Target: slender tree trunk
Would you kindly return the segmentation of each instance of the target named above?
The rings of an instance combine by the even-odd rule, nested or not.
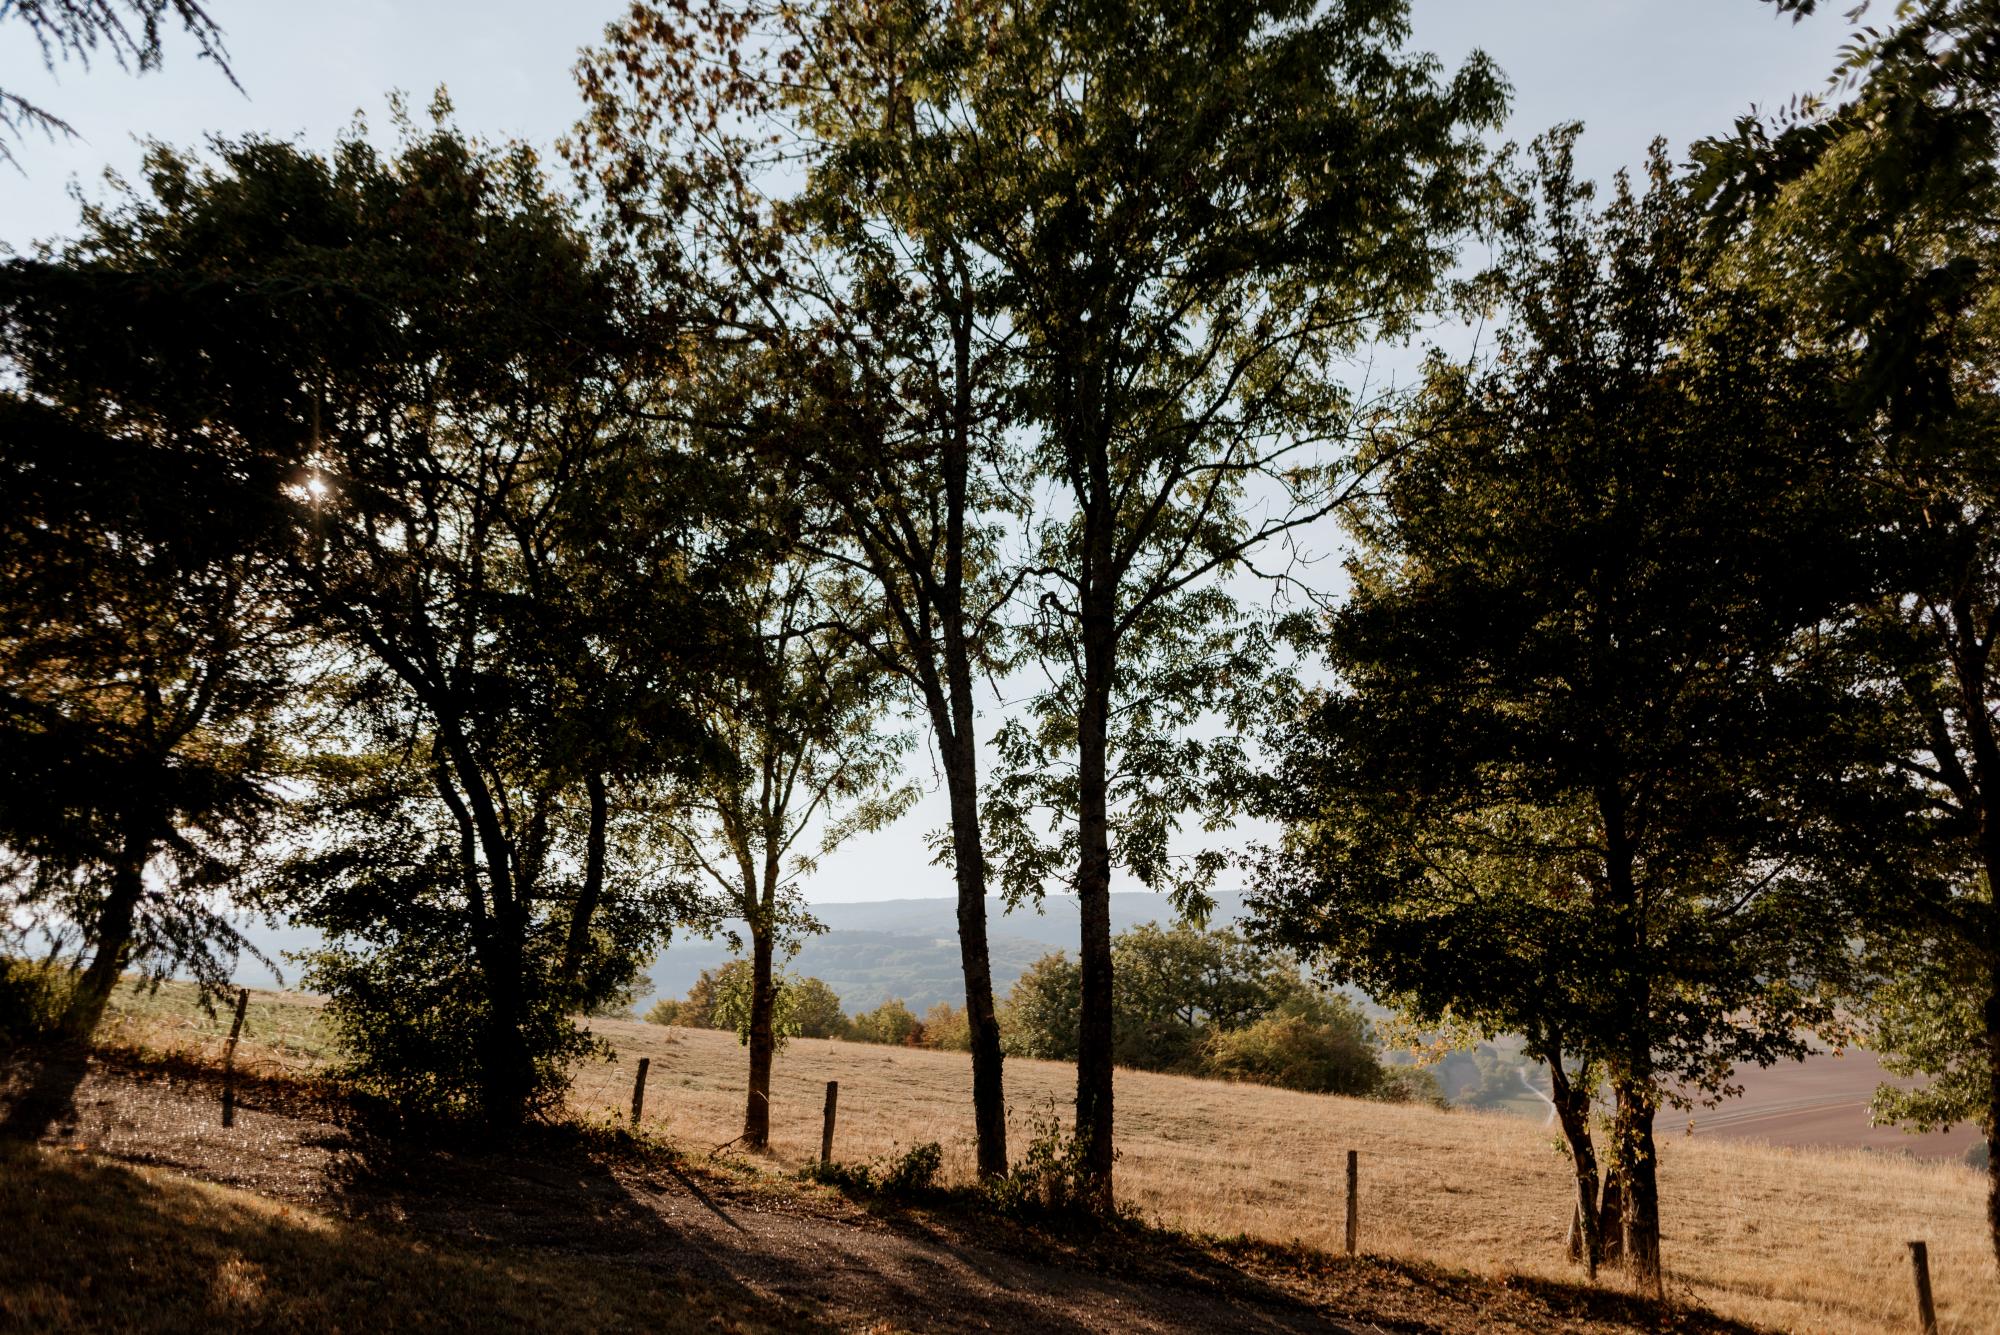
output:
[[[608,809],[608,797],[603,774],[594,770],[585,775],[585,784],[589,807],[589,819],[584,877],[569,921],[559,978],[561,987],[566,991],[574,991],[578,984],[582,960],[589,941],[591,923],[602,892],[606,852]]]
[[[744,1144],[754,1150],[765,1150],[769,1144],[770,1086],[775,1043],[774,1026],[773,944],[771,926],[752,920],[752,988],[749,1033],[749,1075],[743,1137]]]
[[[1617,1093],[1616,1133],[1620,1139],[1619,1158],[1624,1189],[1623,1210],[1624,1251],[1631,1274],[1640,1287],[1657,1298],[1663,1293],[1656,1149],[1653,1124],[1656,1111],[1650,1088],[1636,1083],[1621,1083]]]
[[[113,869],[109,891],[101,905],[92,932],[94,951],[92,961],[77,983],[60,1022],[61,1036],[70,1043],[87,1043],[95,1031],[128,958],[137,908],[144,894],[144,867],[150,859],[151,839],[135,830],[124,837],[117,863]]]
[[[1987,1102],[1985,1134],[1988,1153],[1987,1178],[1987,1214],[1990,1242],[1996,1262],[2000,1264],[2000,839],[1988,838],[1985,850],[1985,869],[1990,897],[1986,909],[1986,935],[1985,950],[1987,993],[1983,1006],[1984,1042],[1987,1064]],[[1993,817],[1989,814],[1985,820],[1992,825]]]
[[[1075,1135],[1085,1146],[1083,1161],[1091,1180],[1087,1193],[1097,1209],[1108,1213],[1113,1203],[1114,1123],[1113,1094],[1114,1011],[1109,902],[1111,875],[1108,806],[1108,732],[1115,649],[1115,589],[1109,552],[1108,516],[1093,514],[1086,524],[1087,577],[1082,592],[1083,679],[1079,715],[1078,813],[1080,854],[1077,882],[1081,921],[1078,1086]]]
[[[1576,1246],[1572,1257],[1583,1262],[1589,1279],[1595,1280],[1600,1257],[1598,1210],[1599,1175],[1594,1146],[1589,1127],[1590,1093],[1587,1085],[1581,1086],[1571,1080],[1558,1050],[1548,1060],[1551,1080],[1552,1100],[1572,1157],[1576,1183],[1575,1218]]]
[[[986,871],[979,819],[975,743],[969,716],[951,739],[946,758],[946,777],[951,807],[959,932],[973,1072],[973,1091],[978,1173],[984,1179],[1004,1176],[1008,1168],[1003,1077],[1003,1054],[991,979],[985,896]]]

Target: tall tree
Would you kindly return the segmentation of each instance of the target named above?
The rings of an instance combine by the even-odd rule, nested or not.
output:
[[[1884,1090],[1880,1111],[1928,1125],[1968,1119],[1984,1128],[1989,1148],[1989,1226],[2000,1259],[2000,903],[2000,671],[2000,478],[1992,445],[2000,404],[1994,388],[2000,349],[2000,253],[1991,223],[2000,207],[2000,12],[1976,0],[1912,0],[1895,8],[1893,24],[1857,30],[1826,93],[1801,99],[1779,118],[1742,117],[1735,135],[1698,148],[1719,227],[1750,223],[1753,276],[1809,312],[1815,348],[1840,360],[1849,409],[1874,448],[1874,530],[1888,534],[1897,571],[1892,591],[1872,610],[1885,675],[1902,683],[1900,712],[1912,736],[1904,767],[1931,819],[1932,841],[1911,854],[1910,868],[1933,888],[1890,901],[1877,924],[1875,955],[1884,975],[1875,1041],[1903,1049],[1888,1064],[1934,1081],[1917,1099]],[[1778,0],[1782,9],[1811,12],[1811,0]]]
[[[1005,428],[1010,348],[987,303],[989,260],[957,227],[955,163],[935,150],[953,131],[937,105],[911,102],[902,90],[909,48],[948,33],[963,41],[967,14],[935,15],[921,7],[833,5],[767,11],[753,4],[687,19],[654,5],[637,6],[581,68],[592,110],[577,151],[618,206],[621,225],[644,241],[674,221],[682,244],[701,251],[738,312],[735,322],[768,353],[766,395],[786,430],[743,430],[741,440],[771,469],[799,474],[840,522],[814,539],[818,555],[844,574],[851,591],[838,619],[885,671],[908,685],[929,724],[949,803],[950,831],[941,853],[953,869],[971,1054],[978,1171],[989,1178],[1007,1171],[1003,1060],[987,944],[988,855],[980,811],[979,674],[1006,670],[1005,610],[1013,588],[1004,527],[1018,499],[1005,483],[1023,470]],[[690,113],[705,100],[736,123],[777,131],[769,141]],[[708,81],[723,66],[737,79]]]
[[[1491,366],[1466,368],[1435,358],[1378,496],[1350,513],[1360,543],[1351,602],[1332,617],[1327,642],[1334,683],[1276,743],[1285,756],[1266,811],[1286,826],[1284,850],[1253,902],[1262,930],[1427,1023],[1521,1032],[1549,1068],[1576,1171],[1587,1257],[1597,1211],[1590,1076],[1607,1079],[1614,1104],[1609,1160],[1622,1193],[1622,1250],[1640,1283],[1661,1287],[1654,1122],[1660,1106],[1728,1095],[1736,1067],[1804,1056],[1810,1031],[1842,1032],[1833,986],[1846,976],[1853,906],[1840,892],[1870,868],[1867,816],[1900,811],[1872,727],[1881,709],[1848,642],[1866,568],[1849,541],[1859,467],[1820,361],[1796,356],[1784,315],[1724,283],[1701,239],[1701,217],[1656,148],[1644,195],[1624,182],[1600,213],[1572,174],[1570,131],[1538,144],[1535,170],[1512,185],[1502,257],[1491,283],[1503,323]]]
[[[1115,863],[1195,903],[1213,860],[1198,859],[1185,879],[1168,853],[1178,808],[1210,797],[1195,758],[1228,766],[1229,746],[1190,755],[1178,733],[1200,710],[1228,708],[1247,644],[1222,578],[1255,570],[1253,553],[1329,513],[1353,484],[1355,397],[1338,386],[1336,364],[1370,334],[1398,332],[1425,301],[1478,197],[1479,128],[1496,122],[1505,101],[1500,80],[1482,56],[1448,79],[1433,59],[1403,52],[1408,17],[1402,1],[1064,4],[1024,1],[958,6],[900,55],[901,115],[923,115],[943,127],[932,149],[957,227],[983,258],[994,316],[1020,345],[1019,427],[1030,432],[1045,515],[1031,534],[1041,648],[1053,682],[1016,738],[1014,764],[1050,777],[1037,796],[1011,785],[1015,810],[1052,806],[1075,822],[1055,846],[1075,856],[1059,876],[1080,898],[1082,1006],[1075,1126],[1095,1203],[1112,1202],[1114,1039],[1109,897]],[[1045,846],[1014,840],[1020,881],[1053,864]]]

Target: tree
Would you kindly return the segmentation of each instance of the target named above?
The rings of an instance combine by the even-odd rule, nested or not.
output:
[[[930,149],[958,230],[984,259],[993,317],[1020,346],[1019,427],[1030,432],[1044,515],[1031,533],[1036,645],[1051,681],[1010,743],[1013,780],[1001,784],[1009,888],[1038,894],[1051,879],[1074,890],[1081,903],[1081,1019],[1075,1128],[1096,1205],[1112,1204],[1114,1009],[1108,897],[1115,865],[1196,907],[1219,859],[1177,863],[1169,839],[1188,806],[1224,820],[1240,748],[1184,731],[1205,714],[1229,714],[1249,685],[1246,669],[1264,654],[1221,581],[1256,570],[1254,553],[1330,512],[1355,480],[1343,444],[1357,404],[1336,385],[1334,363],[1369,334],[1402,329],[1450,260],[1450,236],[1471,216],[1481,128],[1498,121],[1502,86],[1483,56],[1444,81],[1435,61],[1400,52],[1408,28],[1401,0],[1317,6],[1287,0],[1201,5],[1078,6],[1027,1],[956,8],[899,53],[899,115],[920,115],[941,127]],[[1053,844],[1032,836],[1045,816],[1056,826]]]
[[[58,61],[76,60],[86,67],[98,51],[105,50],[122,69],[143,73],[159,67],[163,53],[163,29],[171,19],[197,43],[201,58],[214,62],[234,85],[220,27],[199,0],[22,0],[0,9],[0,21],[12,17],[26,24],[41,53],[44,66],[52,72]],[[29,130],[72,137],[75,130],[54,113],[0,87],[0,162],[16,163],[11,145]]]
[[[1253,902],[1260,930],[1425,1024],[1522,1033],[1549,1069],[1574,1162],[1586,1239],[1596,1211],[1589,1077],[1601,1072],[1616,1103],[1609,1156],[1622,1191],[1623,1250],[1642,1284],[1660,1287],[1653,1122],[1661,1104],[1727,1095],[1734,1068],[1803,1056],[1809,1031],[1843,1032],[1832,987],[1846,978],[1854,905],[1840,893],[1871,870],[1870,823],[1899,809],[1873,729],[1881,708],[1851,647],[1852,607],[1869,571],[1850,543],[1859,462],[1817,359],[1797,355],[1783,312],[1731,287],[1702,238],[1701,216],[1656,149],[1644,195],[1621,183],[1601,213],[1571,172],[1571,130],[1537,144],[1535,169],[1511,183],[1502,257],[1491,287],[1505,315],[1492,365],[1462,368],[1435,358],[1377,498],[1354,510],[1353,600],[1330,619],[1326,654],[1336,682],[1273,742],[1285,754],[1265,810],[1286,826],[1284,849]]]
[[[955,165],[934,151],[950,130],[935,104],[909,101],[902,86],[904,51],[939,36],[934,15],[918,6],[767,7],[753,3],[692,14],[639,4],[580,69],[591,110],[575,154],[607,189],[623,228],[643,248],[696,249],[711,261],[736,326],[767,351],[766,406],[785,428],[741,433],[768,468],[801,476],[837,521],[813,543],[849,584],[840,621],[915,698],[930,728],[950,807],[950,830],[938,853],[953,868],[972,1060],[977,1169],[991,1179],[1008,1171],[1002,1053],[987,943],[988,856],[981,816],[977,676],[1006,670],[1005,610],[1019,578],[1005,547],[1005,523],[1017,507],[1018,450],[1006,432],[1010,340],[990,323],[989,260],[957,226]]]
[[[357,1042],[395,1022],[474,1057],[482,1116],[510,1123],[548,1089],[547,1047],[575,1033],[566,1016],[629,982],[638,939],[671,923],[677,891],[629,835],[646,819],[641,781],[694,764],[701,741],[680,674],[716,668],[705,582],[711,572],[706,479],[638,422],[630,398],[659,386],[624,320],[618,276],[592,256],[524,152],[480,149],[446,128],[441,124],[387,161],[352,139],[330,159],[259,139],[218,145],[211,161],[157,149],[149,158],[144,192],[102,223],[131,257],[125,287],[136,312],[109,345],[115,368],[173,373],[217,444],[254,460],[267,505],[285,501],[294,519],[283,545],[286,602],[319,634],[320,687],[340,708],[318,715],[304,796],[328,826],[296,842],[288,906],[336,934],[366,938],[372,950],[327,957],[325,979],[354,983],[354,1006],[421,1004],[429,1011],[350,1025]],[[632,783],[630,807],[583,800],[593,771]],[[158,308],[160,291],[188,293],[179,307]],[[634,523],[630,532],[605,529],[609,514]]]
[[[1697,147],[1718,229],[1749,227],[1752,278],[1803,309],[1814,350],[1838,360],[1846,405],[1874,451],[1872,529],[1888,535],[1895,577],[1870,614],[1883,674],[1901,685],[1896,712],[1912,737],[1902,761],[1930,835],[1906,846],[1912,890],[1885,901],[1873,924],[1875,1035],[1891,1070],[1932,1077],[1916,1097],[1884,1089],[1878,1111],[1925,1126],[1967,1120],[1983,1127],[1989,1148],[1989,1228],[2000,1259],[2000,913],[1991,890],[2000,871],[2000,673],[1995,673],[1995,626],[2000,624],[2000,480],[1993,463],[2000,256],[1990,226],[2000,195],[2000,78],[1992,57],[2000,26],[1992,6],[1965,0],[1920,0],[1896,7],[1894,24],[1859,30],[1827,90],[1772,121],[1745,115],[1733,135]],[[1783,9],[1811,12],[1810,0],[1779,0]]]
[[[132,210],[87,210],[76,239],[0,268],[0,362],[9,386],[0,396],[0,483],[9,499],[0,532],[0,886],[13,921],[74,937],[89,962],[68,988],[55,1027],[69,1045],[88,1040],[122,971],[186,969],[217,990],[245,944],[225,910],[246,889],[245,864],[282,806],[279,787],[289,765],[281,739],[302,645],[279,578],[290,525],[278,467],[212,412],[206,391],[213,380],[258,374],[247,351],[224,350],[199,369],[174,342],[212,324],[213,302],[187,275],[162,271],[143,240],[131,234]],[[32,1135],[66,1104],[81,1067],[65,1055],[45,1064],[32,1094],[18,1101],[8,1127]]]
[[[1047,1060],[1074,1061],[1077,1053],[1081,980],[1077,964],[1061,951],[1042,956],[1027,968],[1011,988],[1004,1014],[1009,1050],[1024,1056]]]
[[[820,855],[857,833],[883,827],[908,807],[915,790],[894,782],[905,739],[881,728],[881,680],[871,658],[825,626],[819,569],[779,557],[741,587],[740,623],[754,640],[740,675],[715,682],[704,695],[708,725],[728,758],[690,786],[675,834],[686,857],[720,891],[719,911],[744,921],[750,936],[748,1008],[744,1028],[750,1062],[743,1140],[753,1150],[768,1146],[770,1071],[777,1042],[778,979],[773,963],[780,948],[790,954],[797,931],[814,929],[794,886],[817,866],[802,840],[817,831]]]
[[[917,1041],[923,1033],[923,1025],[902,1000],[898,998],[886,1001],[872,1011],[857,1014],[852,1021],[853,1036],[859,1041],[889,1045],[908,1045]]]

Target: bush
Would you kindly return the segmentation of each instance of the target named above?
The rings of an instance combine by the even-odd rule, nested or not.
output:
[[[901,999],[892,999],[873,1010],[854,1017],[851,1028],[852,1036],[859,1041],[896,1045],[907,1045],[917,1042],[921,1037],[923,1026]]]
[[[48,1036],[59,1025],[77,976],[74,970],[59,966],[0,956],[0,1046],[31,1042]]]
[[[1219,1078],[1256,1082],[1309,1092],[1364,1096],[1375,1094],[1381,1084],[1384,1072],[1364,1029],[1333,1023],[1318,1023],[1300,1014],[1270,1016],[1242,1029],[1209,1034],[1204,1043],[1203,1072]]]
[[[1071,1136],[1052,1101],[1044,1116],[1033,1123],[1035,1132],[1022,1158],[1003,1179],[987,1184],[983,1190],[994,1206],[1004,1213],[1044,1216],[1091,1217],[1096,1213],[1089,1189],[1090,1176],[1087,1170],[1087,1145]]]
[[[333,947],[304,955],[303,985],[327,996],[323,1016],[342,1053],[328,1073],[365,1098],[380,1101],[403,1116],[438,1122],[479,1116],[486,1077],[478,1036],[487,1029],[487,1003],[470,951],[454,956],[447,941],[403,938],[377,945],[366,953]],[[594,1047],[590,1036],[575,1025],[567,1006],[545,996],[530,1008],[519,1037],[533,1070],[528,1110],[543,1112],[557,1103],[567,1087],[570,1064]]]
[[[921,1042],[924,1047],[941,1050],[967,1052],[971,1051],[971,1039],[968,1013],[964,1007],[954,1007],[946,1002],[939,1002],[928,1011],[921,1022]]]
[[[683,1027],[688,1027],[681,1017],[687,1004],[684,1000],[662,999],[649,1008],[644,1017],[646,1022],[658,1025],[677,1025]]]
[[[1452,1106],[1434,1072],[1427,1068],[1414,1066],[1390,1066],[1384,1068],[1382,1080],[1375,1092],[1375,1097],[1385,1102],[1417,1104],[1449,1111]]]
[[[937,1181],[942,1169],[942,1149],[937,1142],[928,1142],[914,1147],[900,1156],[886,1157],[870,1164],[810,1163],[800,1173],[804,1178],[849,1191],[909,1198],[929,1194],[937,1189]]]
[[[1077,1058],[1080,1008],[1080,967],[1059,951],[1040,958],[1024,972],[1011,989],[1003,1015],[1003,1045],[1009,1054],[1043,1059],[1073,1061]]]

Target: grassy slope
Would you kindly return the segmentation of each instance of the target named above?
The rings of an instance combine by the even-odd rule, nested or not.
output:
[[[1150,1219],[1187,1230],[1338,1249],[1344,1151],[1361,1151],[1363,1250],[1483,1271],[1574,1279],[1559,1255],[1567,1216],[1566,1166],[1551,1130],[1506,1114],[1449,1113],[1122,1070],[1118,1075],[1119,1194]],[[1727,1315],[1796,1331],[1871,1332],[1906,1329],[1912,1309],[1905,1240],[1927,1239],[1945,1331],[2000,1331],[2000,1289],[1985,1239],[1982,1179],[1961,1165],[1876,1154],[1778,1149],[1742,1142],[1677,1137],[1662,1117],[1662,1170],[1667,1258],[1672,1288]],[[969,1066],[963,1055],[796,1039],[778,1059],[773,1094],[773,1167],[789,1170],[817,1154],[825,1081],[841,1082],[838,1158],[864,1161],[931,1139],[944,1145],[947,1179],[964,1182],[972,1173]],[[741,1126],[745,1054],[731,1035],[600,1020],[595,1026],[621,1057],[579,1069],[571,1104],[587,1117],[623,1116],[638,1055],[652,1058],[647,1100],[648,1124],[697,1153],[727,1143]],[[185,990],[148,1000],[120,996],[116,1034],[157,1047],[218,1051],[228,1022],[191,1015]],[[319,1042],[311,1009],[289,994],[252,994],[245,1058],[293,1066]],[[1071,1066],[1015,1059],[1007,1067],[1012,1153],[1020,1155],[1038,1122],[1061,1118],[1075,1085]],[[282,1054],[266,1054],[268,1037],[285,1044]]]
[[[58,1150],[0,1147],[0,1216],[19,1227],[0,1251],[0,1329],[43,1332],[94,1331],[149,1332],[220,1330],[325,1332],[378,1330],[391,1312],[396,1330],[593,1332],[610,1330],[747,1331],[766,1328],[707,1291],[670,1286],[637,1270],[501,1249],[476,1249],[405,1240],[382,1231],[163,1172],[120,1167]]]

